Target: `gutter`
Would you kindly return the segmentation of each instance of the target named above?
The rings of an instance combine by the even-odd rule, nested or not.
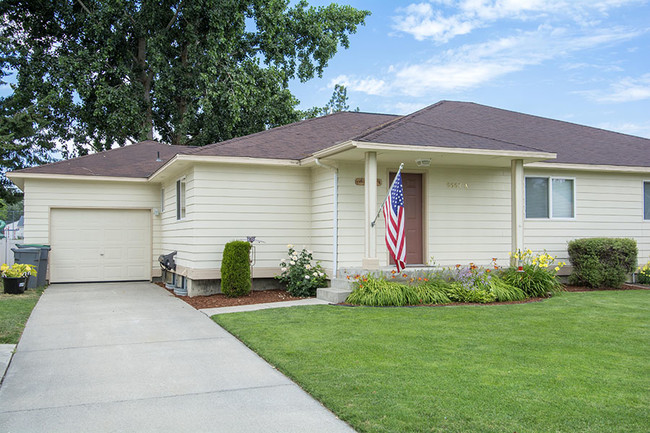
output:
[[[333,240],[333,255],[332,259],[333,263],[333,269],[334,275],[330,278],[332,279],[337,277],[338,269],[338,203],[338,169],[335,167],[321,163],[318,157],[313,160],[317,166],[332,170],[334,175],[333,198],[333,234],[332,232]]]

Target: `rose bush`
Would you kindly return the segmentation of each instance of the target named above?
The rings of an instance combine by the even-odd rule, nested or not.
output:
[[[326,287],[327,276],[319,263],[313,263],[312,252],[303,248],[300,252],[296,251],[293,245],[288,244],[288,259],[281,259],[280,266],[281,274],[275,277],[279,280],[287,285],[287,290],[291,295],[303,297],[314,296],[318,287]]]

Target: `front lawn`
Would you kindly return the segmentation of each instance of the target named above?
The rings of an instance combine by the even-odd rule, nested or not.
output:
[[[27,290],[22,294],[5,294],[0,282],[0,344],[17,344],[23,331],[25,324],[44,289],[44,288],[31,289]]]
[[[650,416],[650,291],[569,292],[541,302],[511,305],[393,308],[323,306],[287,308],[213,316],[214,320],[234,334],[360,432],[647,432]]]

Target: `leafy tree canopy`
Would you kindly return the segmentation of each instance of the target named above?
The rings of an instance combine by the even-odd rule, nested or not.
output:
[[[33,151],[54,142],[74,144],[79,154],[152,138],[178,145],[205,145],[298,120],[302,114],[295,108],[298,102],[288,89],[288,80],[295,78],[305,81],[320,76],[340,46],[349,47],[349,37],[370,13],[337,4],[312,8],[303,0],[292,6],[284,0],[4,0],[0,4],[3,69],[8,65],[18,74],[13,96],[2,102],[3,118],[0,131],[3,146],[26,146]],[[26,159],[40,156],[18,151],[16,158],[24,165]]]

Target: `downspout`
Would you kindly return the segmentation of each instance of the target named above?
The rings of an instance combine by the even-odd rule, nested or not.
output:
[[[338,199],[338,169],[335,167],[321,163],[319,159],[315,157],[314,161],[317,166],[325,168],[334,171],[333,202],[333,259],[332,257],[333,265],[333,269],[334,275],[330,278],[336,278],[338,269]]]

